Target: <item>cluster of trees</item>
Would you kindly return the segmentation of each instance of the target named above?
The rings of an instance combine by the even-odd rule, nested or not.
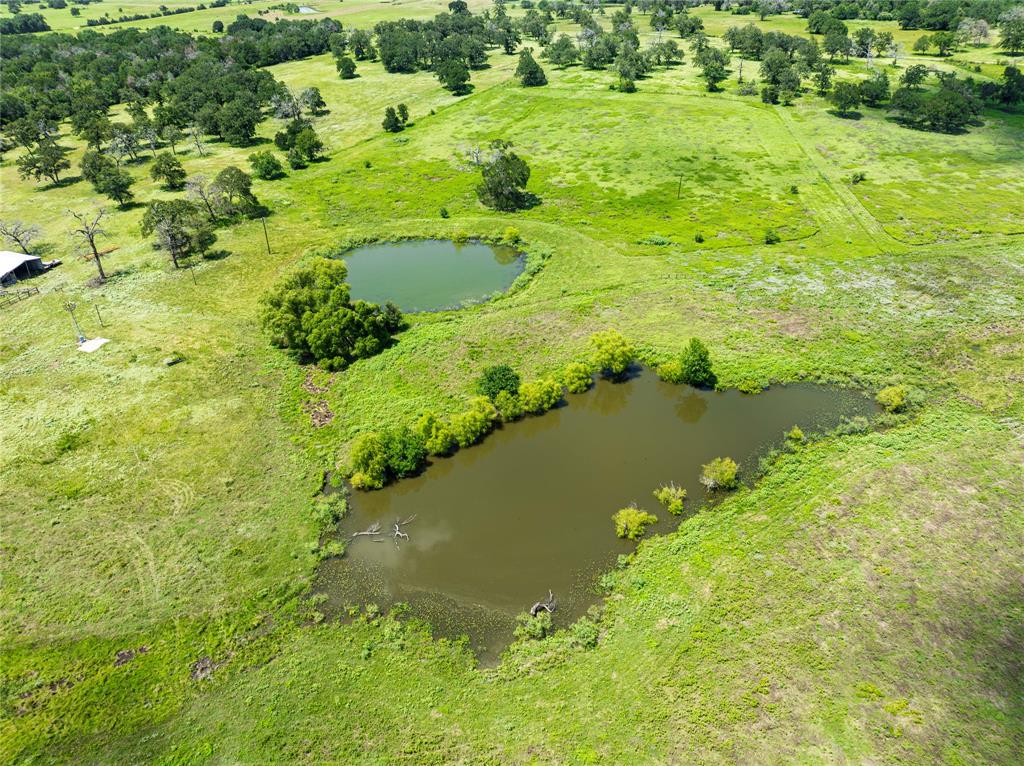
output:
[[[885,21],[897,21],[902,29],[923,29],[933,31],[943,30],[954,31],[964,18],[982,19],[991,24],[995,24],[1001,15],[1019,3],[1019,0],[798,0],[793,3],[795,12],[806,17],[819,13],[826,12],[834,18],[843,20],[862,19]]]
[[[150,203],[141,221],[140,230],[143,236],[154,236],[156,246],[168,253],[175,268],[180,268],[190,256],[205,254],[216,241],[215,227],[243,218],[266,215],[266,210],[259,202],[252,190],[252,178],[234,165],[223,168],[211,181],[200,174],[186,180],[184,171],[174,156],[166,153],[159,156],[151,169],[154,178],[161,180],[170,188],[187,189],[187,199],[155,200]]]
[[[0,35],[13,35],[47,31],[51,29],[42,15],[37,13],[25,14],[20,13],[10,18],[4,18],[0,19]]]
[[[659,33],[657,39],[641,50],[639,36],[639,27],[630,5],[615,11],[611,18],[610,31],[605,31],[592,13],[579,6],[573,6],[572,19],[582,27],[575,44],[570,36],[563,34],[554,39],[549,35],[539,39],[548,41],[540,56],[560,69],[580,62],[586,69],[598,70],[613,67],[618,76],[618,89],[628,93],[634,91],[636,81],[658,67],[668,67],[682,63],[683,53],[676,40],[664,38],[663,33],[670,28],[676,29],[681,37],[688,38],[703,37],[702,22],[688,16],[683,5],[662,3],[657,5],[649,4],[651,25]]]
[[[983,0],[976,2],[957,0],[936,0],[926,3],[909,0],[900,6],[900,15],[887,18],[898,18],[902,29],[925,29],[935,34],[920,36],[914,46],[914,51],[923,52],[935,47],[943,56],[962,44],[982,45],[990,42],[993,26],[998,26],[1001,47],[1011,53],[1024,51],[1024,6],[1019,1]],[[866,57],[874,49],[878,55],[888,55],[895,44],[890,33],[863,28],[857,29],[852,37],[842,19],[857,18],[843,13],[844,6],[837,6],[827,10],[819,6],[807,15],[808,31],[825,37],[824,46],[827,51],[835,50],[836,54],[844,56],[854,54]],[[843,51],[844,38],[849,49],[848,53]],[[860,16],[860,18],[886,18],[882,16]]]
[[[263,119],[263,109],[285,89],[263,66],[327,51],[330,36],[341,29],[334,20],[269,22],[240,15],[221,38],[198,38],[163,27],[148,30],[124,29],[106,35],[87,31],[77,35],[15,36],[5,41],[0,70],[2,81],[2,119],[6,141],[31,149],[52,150],[42,145],[62,120],[68,120],[75,134],[94,146],[117,137],[107,114],[111,105],[128,103],[135,141],[151,144],[160,137],[172,144],[186,134],[216,136],[233,144],[244,145],[254,137],[257,124]]]
[[[321,159],[325,152],[325,146],[316,132],[311,119],[326,112],[326,105],[318,88],[314,87],[307,87],[297,94],[286,88],[282,88],[271,101],[275,116],[287,121],[284,129],[276,133],[274,139],[275,146],[285,153],[289,166],[293,169],[300,169]]]
[[[409,115],[408,108],[404,103],[400,103],[396,107],[390,106],[386,107],[382,126],[385,131],[394,133],[401,132],[408,125]]]
[[[539,415],[557,406],[563,399],[565,392],[580,393],[592,386],[594,373],[600,373],[612,378],[621,378],[635,359],[635,349],[615,330],[594,333],[590,340],[590,349],[586,359],[568,364],[560,374],[523,382],[518,372],[505,363],[485,368],[475,383],[476,396],[470,398],[468,408],[445,419],[430,411],[422,414],[414,426],[380,430],[363,435],[354,445],[350,462],[352,485],[360,489],[377,489],[392,481],[419,472],[429,456],[444,456],[477,443],[502,422],[510,422],[527,415]]]
[[[343,261],[330,258],[317,258],[308,264],[301,266],[288,276],[263,299],[262,325],[273,345],[288,349],[301,359],[315,362],[328,370],[342,370],[355,360],[376,355],[391,343],[393,336],[405,326],[404,318],[396,306],[390,303],[382,307],[365,301],[351,299],[349,286],[346,282],[347,268]]]
[[[1024,103],[1024,75],[1017,67],[1006,67],[1000,83],[986,82],[979,85],[971,79],[960,79],[954,73],[932,71],[924,65],[917,64],[908,67],[903,71],[896,89],[891,91],[889,75],[885,70],[877,70],[871,77],[858,83],[838,82],[828,97],[842,116],[852,113],[859,105],[882,106],[886,101],[901,123],[916,128],[942,132],[959,132],[978,117],[984,103],[1009,107]],[[936,82],[936,88],[926,88],[933,75]]]
[[[151,13],[123,14],[115,18],[108,15],[101,17],[86,20],[86,27],[102,26],[113,24],[130,22],[147,19],[193,12],[199,10],[204,10],[207,6],[201,4],[198,6],[184,6],[169,8],[165,6],[155,12]]]

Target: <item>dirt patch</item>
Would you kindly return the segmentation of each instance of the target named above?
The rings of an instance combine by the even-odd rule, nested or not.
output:
[[[210,679],[214,672],[225,665],[230,659],[233,653],[229,653],[221,662],[214,662],[210,656],[204,656],[191,665],[190,674],[190,678],[194,681],[201,681]]]
[[[302,403],[302,409],[310,415],[313,426],[317,428],[322,427],[328,424],[333,420],[334,414],[325,400],[308,400]]]
[[[308,370],[301,386],[304,390],[311,394],[317,395],[326,393],[328,390],[328,386],[321,386],[316,384],[313,380],[313,374],[311,370]]]
[[[120,667],[132,661],[136,656],[149,652],[149,647],[144,645],[134,649],[126,649],[120,650],[115,654],[114,667]]]

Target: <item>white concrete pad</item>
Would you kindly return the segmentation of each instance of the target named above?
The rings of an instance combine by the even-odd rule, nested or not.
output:
[[[86,341],[78,345],[78,350],[89,353],[93,352],[109,342],[109,339],[98,337]]]

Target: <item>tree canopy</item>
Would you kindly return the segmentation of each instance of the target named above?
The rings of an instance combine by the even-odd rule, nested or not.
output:
[[[401,312],[391,302],[382,307],[365,301],[351,299],[349,286],[346,282],[347,268],[343,261],[329,258],[317,258],[301,266],[288,276],[263,299],[262,325],[275,346],[289,349],[302,358],[314,361],[329,370],[342,370],[356,360],[376,355],[392,341],[392,336],[405,326]]]

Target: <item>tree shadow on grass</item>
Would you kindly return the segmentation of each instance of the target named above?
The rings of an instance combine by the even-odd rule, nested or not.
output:
[[[858,121],[862,119],[863,115],[862,113],[856,110],[845,112],[835,109],[831,109],[827,111],[831,115],[841,119],[853,121]]]

